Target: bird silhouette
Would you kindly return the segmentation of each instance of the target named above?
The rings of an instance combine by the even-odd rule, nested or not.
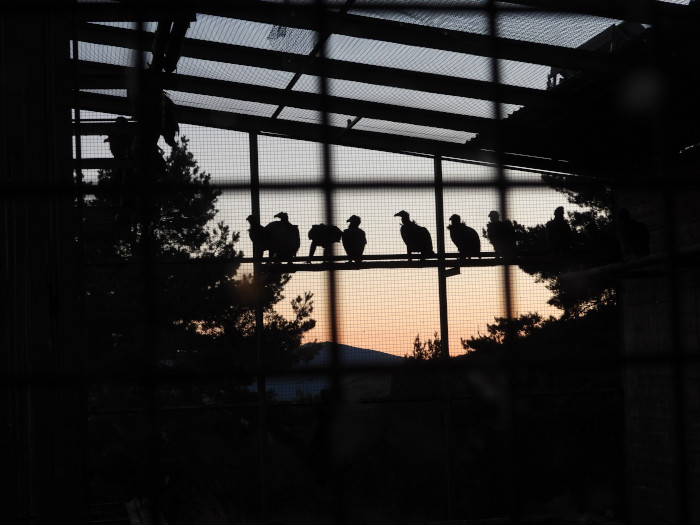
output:
[[[249,234],[251,240],[255,248],[259,249],[262,257],[265,251],[269,251],[271,242],[269,230],[261,225],[257,217],[249,215],[246,220],[250,223]]]
[[[174,103],[164,91],[162,94],[162,104],[161,131],[164,141],[173,148],[177,146],[175,139],[175,137],[180,131],[176,113],[176,107]]]
[[[435,255],[432,244],[432,239],[429,231],[425,227],[419,226],[416,222],[411,220],[408,212],[402,210],[394,215],[401,217],[402,221],[400,232],[407,249],[408,259],[411,260],[411,254],[415,252],[419,252],[422,258]]]
[[[648,227],[643,223],[632,219],[627,209],[620,209],[617,215],[616,231],[622,254],[624,260],[628,260],[632,258],[641,257],[649,254],[650,233]]]
[[[564,255],[569,253],[573,238],[573,234],[568,222],[564,217],[564,208],[561,205],[554,210],[554,218],[546,223],[546,231],[549,244],[552,253],[556,255]]]
[[[331,248],[333,243],[340,242],[343,232],[337,226],[327,225],[320,223],[312,226],[308,233],[308,238],[312,241],[307,262],[311,262],[311,258],[314,254],[317,246],[321,246],[324,250],[323,254],[324,258],[328,258],[331,253]]]
[[[358,226],[361,222],[360,216],[353,215],[345,222],[349,222],[349,227],[343,231],[342,238],[342,244],[350,260],[359,263],[361,263],[364,250],[367,243],[365,232]]]
[[[515,255],[516,251],[516,240],[514,228],[510,221],[502,221],[499,219],[500,215],[497,211],[491,211],[489,214],[490,221],[487,225],[487,236],[492,245],[497,256],[502,257],[511,257]]]
[[[291,259],[296,256],[300,246],[300,238],[298,226],[290,223],[287,213],[281,212],[273,216],[281,220],[271,222],[264,227],[269,237],[269,248],[270,257],[280,261],[285,261],[291,264]]]
[[[461,258],[476,256],[480,256],[481,247],[478,233],[461,221],[461,216],[454,214],[449,218],[450,224],[446,227],[450,232],[451,239],[457,248]]]
[[[115,159],[126,159],[130,157],[133,140],[133,133],[118,130],[110,133],[104,141],[105,142],[109,143],[110,151]],[[120,116],[115,119],[115,124],[124,125],[128,123],[127,118]]]

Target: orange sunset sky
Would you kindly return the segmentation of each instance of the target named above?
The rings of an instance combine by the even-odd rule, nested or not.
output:
[[[337,272],[338,294],[338,342],[345,344],[403,355],[410,352],[416,335],[424,339],[440,331],[437,268],[350,270]],[[400,210],[407,210],[413,219],[430,230],[436,250],[437,240],[434,189],[427,188],[366,189],[338,189],[333,192],[334,224],[344,229],[349,215],[359,215],[368,240],[366,254],[393,254],[406,252],[399,233],[400,218],[393,215]],[[462,273],[447,279],[450,351],[453,355],[463,352],[460,339],[482,332],[495,317],[505,315],[503,267],[462,268]],[[433,159],[333,146],[331,150],[333,181],[364,181],[431,182],[433,178]],[[190,148],[202,169],[211,174],[213,183],[250,183],[250,163],[247,134],[243,133],[182,125],[181,133],[190,139]],[[317,144],[272,137],[259,137],[260,182],[322,182],[322,147]],[[315,188],[287,190],[263,190],[260,197],[262,224],[273,221],[275,213],[287,211],[291,222],[299,226],[302,241],[299,256],[307,255],[311,246],[306,233],[313,224],[326,222],[323,193]],[[508,217],[528,226],[545,222],[551,218],[556,207],[562,204],[570,212],[573,208],[562,195],[546,187],[512,187],[508,192]],[[296,272],[290,281],[278,310],[285,315],[290,314],[289,300],[305,291],[313,292],[317,325],[307,336],[306,341],[330,339],[328,274],[324,272]],[[445,224],[454,212],[480,233],[487,223],[490,209],[500,210],[498,192],[491,188],[445,188],[444,197]],[[219,199],[217,221],[222,220],[241,235],[237,248],[247,256],[253,255],[246,218],[252,211],[250,192],[243,190],[225,190]],[[511,268],[514,314],[536,311],[544,315],[557,314],[557,310],[546,304],[550,296],[547,289],[517,268]],[[450,182],[479,182],[496,180],[493,168],[462,163],[443,161],[443,179]],[[83,149],[84,157],[106,157],[110,155],[102,137],[84,137]],[[539,181],[539,174],[508,172],[510,180]],[[446,251],[456,251],[445,229]],[[482,237],[482,251],[493,251],[490,243]],[[240,272],[252,272],[252,265],[242,265]],[[342,246],[337,245],[336,253],[343,254]]]

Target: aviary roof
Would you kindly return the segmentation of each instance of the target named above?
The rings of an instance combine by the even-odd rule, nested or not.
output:
[[[576,156],[545,147],[535,138],[551,118],[580,120],[582,101],[613,96],[600,87],[614,85],[623,71],[639,65],[650,25],[687,27],[697,11],[685,2],[654,2],[648,13],[626,11],[624,2],[566,2],[569,12],[549,11],[557,2],[533,0],[495,3],[495,39],[492,35],[488,1],[437,1],[420,3],[397,0],[374,2],[327,2],[322,10],[313,2],[241,1],[237,2],[193,2],[198,10],[186,33],[176,71],[166,76],[165,89],[177,106],[180,122],[380,149],[442,155],[481,161],[493,158],[493,150],[500,150],[504,164],[565,171],[575,168]],[[81,109],[129,115],[125,94],[130,72],[140,63],[148,63],[158,18],[190,15],[187,4],[173,3],[165,11],[150,3],[82,2],[76,35]],[[319,41],[319,20],[325,37]],[[499,60],[496,79],[493,56]],[[534,145],[520,139],[526,134]],[[675,45],[688,47],[685,39]]]

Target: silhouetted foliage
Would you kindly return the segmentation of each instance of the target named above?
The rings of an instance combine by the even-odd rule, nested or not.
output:
[[[315,346],[300,347],[303,335],[314,327],[312,294],[308,292],[291,300],[292,319],[283,317],[275,309],[291,276],[279,273],[264,274],[264,280],[256,282],[251,275],[238,273],[242,254],[234,248],[239,236],[222,222],[214,223],[220,191],[210,186],[210,175],[200,169],[184,136],[164,161],[164,169],[100,171],[93,199],[85,207],[86,305],[85,333],[91,370],[95,378],[90,391],[91,420],[92,488],[97,501],[125,501],[137,495],[159,495],[167,517],[173,512],[191,512],[193,501],[203,494],[220,502],[230,500],[231,487],[238,486],[241,512],[251,511],[258,494],[258,464],[249,451],[257,446],[257,412],[243,409],[210,410],[220,404],[247,405],[256,402],[255,393],[250,390],[258,357],[255,330],[255,306],[262,305],[265,364],[282,369],[313,358]],[[93,231],[96,216],[104,217],[99,231]]]
[[[536,330],[541,328],[547,323],[556,322],[555,318],[551,316],[547,319],[543,319],[538,313],[528,313],[509,320],[507,317],[495,317],[495,324],[487,324],[487,329],[488,335],[471,336],[469,339],[461,338],[462,347],[467,351],[486,350],[502,345],[506,338],[520,338],[532,335]]]
[[[581,207],[590,208],[596,216],[608,214],[613,205],[613,193],[610,184],[604,180],[580,176],[567,176],[548,174],[542,174],[543,181],[556,190],[564,194],[569,202]]]
[[[410,355],[405,355],[405,359],[420,361],[426,361],[440,358],[442,354],[442,342],[437,332],[434,332],[434,338],[432,339],[428,338],[425,342],[420,339],[420,334],[417,334],[413,344],[413,349]]]
[[[466,448],[459,452],[466,473],[488,467],[482,460],[489,458],[498,466],[496,459],[505,447],[514,446],[519,463],[520,475],[514,465],[500,465],[502,476],[523,475],[528,486],[518,487],[532,514],[544,514],[553,500],[562,501],[570,513],[602,513],[612,511],[618,515],[624,512],[623,402],[619,364],[616,360],[621,346],[616,306],[607,303],[579,317],[562,318],[544,317],[536,313],[523,314],[512,320],[500,317],[486,327],[488,333],[461,339],[468,353],[452,359],[465,365],[464,374],[455,374],[451,383],[451,391],[459,407],[453,413],[457,441],[463,440]],[[469,498],[465,510],[496,504],[492,495],[498,488],[499,479],[477,480],[465,475],[455,482],[465,494],[476,491],[475,498]],[[506,421],[510,421],[512,435],[504,434]]]
[[[543,282],[552,293],[549,303],[563,311],[564,317],[576,317],[601,306],[615,302],[615,283],[607,279],[590,280],[584,283],[561,280],[561,275],[615,262],[621,259],[619,245],[615,235],[611,216],[612,190],[602,181],[584,178],[543,175],[543,180],[557,190],[565,194],[570,203],[587,208],[582,211],[568,212],[566,218],[571,230],[570,238],[567,232],[567,249],[553,252],[546,224],[540,224],[530,227],[514,223],[521,255],[531,256],[520,261],[518,266],[525,272],[534,276],[538,282]]]
[[[450,485],[454,493],[453,519],[487,518],[507,513],[503,495],[515,489],[522,499],[525,516],[625,515],[623,400],[618,356],[621,346],[613,282],[599,282],[574,291],[560,282],[560,274],[617,260],[616,241],[610,242],[611,227],[609,204],[593,190],[588,197],[571,191],[572,199],[589,209],[568,214],[572,244],[555,251],[545,223],[529,227],[514,222],[510,242],[517,241],[520,267],[546,284],[554,294],[550,303],[563,310],[562,317],[544,316],[534,311],[511,318],[496,317],[483,333],[460,339],[466,354],[450,357],[448,368],[433,359],[438,354],[436,341],[415,339],[413,351],[393,377],[391,431],[412,435],[425,457],[440,461],[432,453],[449,439]],[[414,464],[397,469],[396,478],[409,477],[417,472],[433,482],[441,479],[418,459]],[[441,489],[428,481],[423,486],[426,501],[440,502]],[[443,427],[447,438],[437,433]]]
[[[394,398],[401,399],[410,399],[419,402],[440,399],[443,393],[443,386],[442,377],[435,366],[443,357],[443,345],[438,333],[434,331],[433,338],[422,340],[419,333],[414,339],[411,353],[405,354],[402,365],[395,372],[392,377],[391,393]]]

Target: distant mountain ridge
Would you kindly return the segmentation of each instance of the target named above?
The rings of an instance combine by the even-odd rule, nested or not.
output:
[[[384,352],[347,345],[339,344],[338,348],[341,365],[386,364],[398,364],[404,357]],[[331,342],[327,342],[319,343],[321,347],[318,353],[312,360],[307,363],[303,363],[298,367],[315,367],[330,366],[331,362]],[[306,343],[302,348],[310,345],[314,343]]]
[[[308,374],[288,377],[268,377],[266,383],[266,389],[275,391],[275,396],[278,401],[292,401],[318,395],[324,389],[328,388],[330,384],[328,376]],[[338,348],[341,365],[348,366],[375,365],[399,365],[404,357],[384,352],[339,344]],[[388,378],[370,378],[362,374],[355,374],[343,377],[343,385],[354,390],[367,390],[366,394],[382,395],[391,386],[387,384]],[[318,354],[308,362],[297,365],[297,369],[329,367],[331,363],[331,342],[322,342]],[[251,390],[255,390],[254,384]]]

